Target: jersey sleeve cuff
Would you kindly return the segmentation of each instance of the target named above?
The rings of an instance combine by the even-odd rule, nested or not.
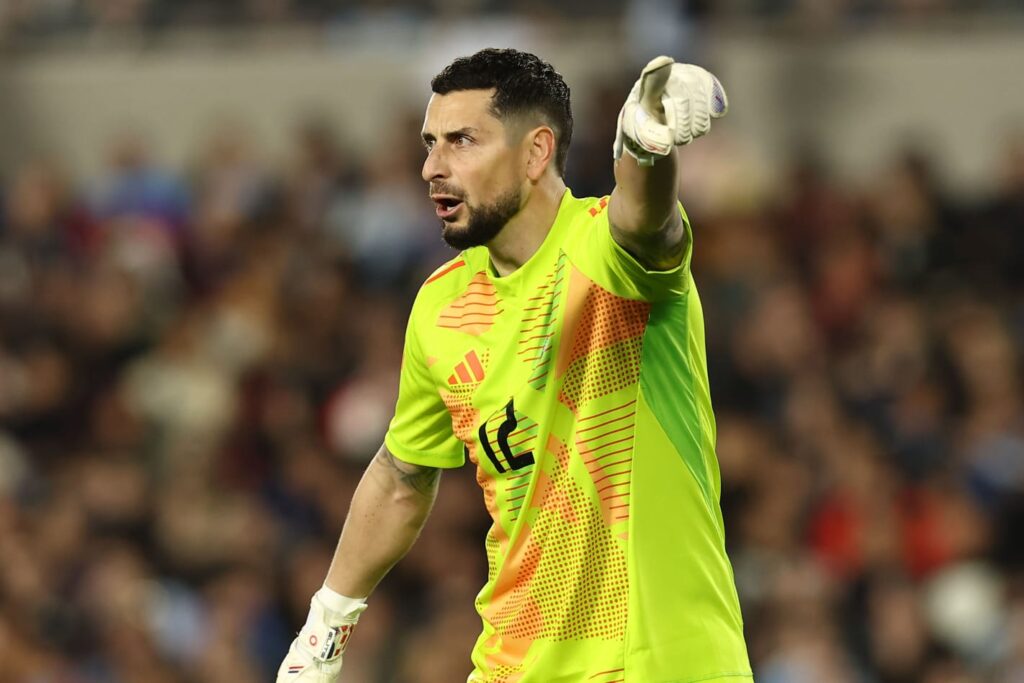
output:
[[[415,465],[445,469],[451,469],[461,467],[465,461],[465,454],[460,444],[460,449],[454,453],[444,453],[440,452],[426,453],[413,449],[407,448],[396,441],[391,432],[385,434],[385,446],[392,455],[404,462]]]
[[[687,247],[682,259],[678,265],[666,270],[658,270],[648,269],[614,239],[609,228],[603,231],[605,239],[610,243],[608,247],[614,255],[614,268],[620,271],[620,276],[632,284],[635,289],[635,295],[643,300],[654,301],[684,296],[689,288],[689,275],[692,250],[692,234],[689,221],[681,206],[679,208],[686,233]]]

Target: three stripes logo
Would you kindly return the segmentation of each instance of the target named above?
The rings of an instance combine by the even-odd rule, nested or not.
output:
[[[453,386],[465,384],[475,384],[483,381],[485,374],[483,366],[475,350],[472,350],[465,355],[463,360],[456,365],[454,371],[448,378],[448,385]]]

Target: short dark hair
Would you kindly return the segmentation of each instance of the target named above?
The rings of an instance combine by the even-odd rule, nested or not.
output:
[[[573,126],[569,88],[562,77],[551,65],[532,54],[512,49],[487,48],[467,57],[459,57],[432,79],[431,88],[434,93],[443,95],[455,91],[479,89],[495,89],[491,105],[492,113],[501,120],[524,114],[536,114],[553,129],[556,139],[555,162],[559,175],[564,175]]]

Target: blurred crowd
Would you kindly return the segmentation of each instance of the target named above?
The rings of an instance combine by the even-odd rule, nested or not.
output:
[[[406,21],[443,17],[454,18],[513,16],[530,18],[543,22],[555,19],[614,18],[637,13],[653,13],[683,20],[728,21],[764,20],[820,28],[851,28],[879,22],[911,23],[988,14],[1020,14],[1024,8],[1018,0],[789,0],[566,0],[556,3],[531,0],[6,0],[0,3],[0,38],[24,39],[95,32],[126,30],[154,34],[172,28],[209,26],[330,25],[368,19]]]
[[[289,158],[269,160],[241,124],[213,134],[188,168],[169,168],[149,153],[146,138],[127,133],[111,143],[103,174],[70,179],[55,158],[26,162],[0,178],[0,683],[251,683],[269,681],[323,578],[359,474],[380,443],[394,405],[406,313],[419,282],[451,253],[443,246],[420,173],[419,111],[409,115],[407,142],[385,157],[357,158],[327,120],[298,126]],[[993,186],[968,198],[949,191],[929,156],[910,150],[863,182],[840,181],[810,152],[776,168],[760,168],[730,141],[727,127],[687,150],[682,192],[696,229],[695,275],[704,301],[728,540],[758,683],[1021,683],[1024,679],[1024,414],[1024,137],[1007,136]],[[437,506],[419,542],[374,594],[346,657],[346,680],[358,683],[449,683],[464,680],[479,622],[471,605],[486,573],[482,540],[489,521],[470,467],[444,474]],[[578,123],[567,179],[578,197],[611,189],[610,139],[619,100],[609,89]]]

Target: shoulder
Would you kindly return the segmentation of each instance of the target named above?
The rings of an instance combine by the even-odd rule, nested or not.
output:
[[[595,235],[595,231],[608,231],[608,213],[609,195],[600,197],[571,197],[560,213],[559,221],[565,223],[561,241],[570,253],[583,248],[592,248]]]
[[[611,200],[610,196],[598,197],[588,197],[573,201],[571,225],[566,231],[563,245],[564,251],[577,269],[605,289],[623,298],[652,301],[684,293],[688,287],[689,251],[679,266],[666,270],[652,270],[642,264],[615,240],[610,229],[608,211]],[[685,214],[681,213],[686,230],[688,226]]]
[[[570,204],[567,207],[566,216],[571,220],[575,221],[579,220],[588,221],[592,221],[600,217],[605,216],[609,200],[609,195],[598,197],[582,197],[578,198],[574,196],[569,199]]]
[[[463,293],[481,269],[479,251],[483,248],[473,248],[464,251],[437,267],[424,281],[420,286],[413,305],[413,316],[416,317],[418,310],[422,314],[446,305]]]
[[[429,275],[421,286],[420,291],[422,291],[429,285],[436,282],[449,275],[455,271],[467,265],[464,252],[442,264]]]
[[[567,190],[552,229],[556,237],[551,241],[558,244],[570,257],[591,239],[595,229],[600,230],[602,225],[607,229],[607,209],[609,197],[577,197]]]
[[[424,281],[419,288],[418,297],[435,298],[442,298],[447,294],[460,291],[460,287],[464,287],[468,281],[472,279],[474,272],[480,269],[477,266],[479,248],[472,248],[461,252],[456,256],[437,267]]]

